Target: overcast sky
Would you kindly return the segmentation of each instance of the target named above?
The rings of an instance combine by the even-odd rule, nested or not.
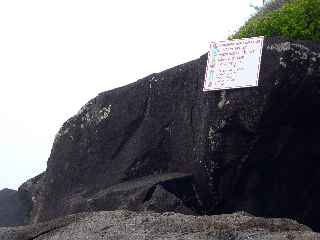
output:
[[[208,50],[210,41],[224,40],[254,12],[249,3],[260,5],[263,0],[225,0],[221,1],[213,0],[120,0],[112,1],[86,0],[50,0],[0,0],[0,162],[0,189],[5,188],[17,189],[23,182],[45,170],[55,134],[63,123],[72,116],[88,101],[100,92],[133,82],[145,76],[197,58]]]

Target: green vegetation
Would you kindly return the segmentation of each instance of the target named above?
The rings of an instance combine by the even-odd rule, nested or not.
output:
[[[290,0],[284,1],[278,0],[274,0],[260,9],[257,14],[248,20],[245,25],[240,28],[238,32],[231,36],[230,39],[260,36],[281,36],[293,39],[316,40],[320,40],[320,0]]]

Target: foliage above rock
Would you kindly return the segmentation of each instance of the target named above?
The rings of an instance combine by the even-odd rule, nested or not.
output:
[[[271,2],[261,9],[257,14],[247,21],[245,25],[241,27],[237,33],[230,37],[230,39],[259,36],[281,36],[293,39],[316,40],[320,40],[320,0],[292,0],[290,1],[276,0]]]

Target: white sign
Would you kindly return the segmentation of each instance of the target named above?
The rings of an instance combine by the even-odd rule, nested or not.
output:
[[[216,42],[211,43],[209,52],[207,66],[203,91],[204,91],[250,87],[258,86],[261,59],[264,37],[254,37],[252,38],[240,39]]]

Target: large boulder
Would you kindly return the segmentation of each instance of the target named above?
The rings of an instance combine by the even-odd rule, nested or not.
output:
[[[21,198],[17,191],[9,189],[4,189],[0,191],[0,227],[7,226],[14,226],[27,224],[29,220],[29,212],[31,208],[31,206],[27,199],[25,199]]]
[[[154,176],[175,173],[190,175],[192,179],[186,183],[184,189],[198,200],[189,201],[189,209],[200,214],[224,213],[244,210],[260,216],[293,218],[320,231],[319,217],[320,213],[320,140],[320,110],[320,46],[318,42],[290,41],[278,38],[266,38],[264,44],[259,87],[206,92],[202,91],[207,58],[207,54],[196,60],[147,77],[127,86],[102,93],[90,101],[73,117],[65,122],[55,138],[41,190],[32,217],[34,223],[89,209],[84,201],[95,199],[96,203],[91,204],[89,210],[109,210],[116,206],[112,199],[124,199],[121,194],[129,199],[140,197],[154,187],[157,183],[128,191],[110,191],[115,186],[125,186],[131,182]],[[172,187],[169,192],[187,204],[179,187]],[[143,208],[149,199],[139,200],[135,208]],[[121,206],[133,206],[125,202]]]
[[[210,216],[193,216],[174,213],[165,213],[163,214],[148,212],[139,213],[121,210],[123,211],[117,211],[84,213],[73,215],[47,222],[24,227],[10,228],[0,228],[0,240],[47,240],[62,239],[77,240],[82,239],[91,240],[143,240],[147,239],[160,240],[249,240],[315,240],[320,239],[320,235],[311,231],[311,229],[292,220],[286,219],[268,219],[255,217],[244,213],[238,213],[226,215]]]

